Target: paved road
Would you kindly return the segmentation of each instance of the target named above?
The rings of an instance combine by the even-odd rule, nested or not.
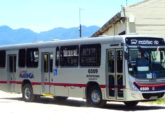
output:
[[[137,107],[133,109],[129,109],[127,108],[122,104],[109,103],[103,108],[99,108],[87,107],[84,100],[78,99],[69,99],[66,101],[55,101],[51,99],[44,98],[35,102],[30,103],[24,102],[19,94],[11,94],[0,91],[0,120],[101,120],[105,119],[110,120],[121,120],[125,119],[130,120],[156,120],[161,119],[163,120],[165,117],[165,105],[155,105],[141,104],[137,106]]]

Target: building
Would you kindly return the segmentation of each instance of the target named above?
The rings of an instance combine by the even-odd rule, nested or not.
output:
[[[165,0],[144,0],[144,1],[130,6],[124,7],[122,8],[121,12],[118,13],[113,17],[106,23],[95,33],[91,36],[93,37],[96,37],[102,35],[117,35],[130,34],[134,33],[146,35],[151,35],[163,37],[165,38]]]

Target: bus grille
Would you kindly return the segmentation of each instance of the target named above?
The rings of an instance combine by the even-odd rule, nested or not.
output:
[[[153,97],[162,98],[164,95],[164,93],[144,93],[142,94],[145,99],[149,99]]]

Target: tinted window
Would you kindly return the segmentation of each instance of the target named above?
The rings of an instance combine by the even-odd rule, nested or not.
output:
[[[60,58],[60,51],[58,46],[56,49],[56,66],[58,67],[59,66]]]
[[[9,56],[9,72],[16,72],[16,56]]]
[[[1,52],[0,50],[0,67],[5,67],[6,59],[6,51],[2,50]]]
[[[62,46],[61,48],[60,57],[61,55],[60,64],[62,66],[78,66],[78,61],[79,51],[78,46]]]
[[[123,53],[120,49],[120,51],[117,51],[117,71],[118,73],[122,73],[123,71]]]
[[[93,44],[91,45],[81,45],[80,50],[80,65],[83,66],[100,66],[101,49],[101,45],[99,44]]]
[[[49,57],[48,55],[50,54],[45,54],[43,55],[44,59],[43,57],[44,61],[44,72],[47,73],[48,72],[49,64],[47,63],[49,63],[48,59],[49,60],[48,56]]]
[[[24,49],[20,49],[19,52],[19,67],[25,67],[26,59],[26,50]]]
[[[114,69],[115,63],[114,65],[115,57],[115,51],[114,50],[110,50],[108,54],[108,64],[109,72],[114,73]]]
[[[29,48],[31,49],[27,49],[27,67],[38,67],[39,53],[39,52],[38,48]]]
[[[49,62],[50,66],[49,69],[50,67],[50,72],[53,72],[53,60],[54,56],[53,53],[50,53],[50,61],[49,59],[50,64]]]

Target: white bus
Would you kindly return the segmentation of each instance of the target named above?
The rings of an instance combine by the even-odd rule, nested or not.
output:
[[[163,38],[147,36],[133,35],[126,35],[124,36],[115,36],[107,37],[89,38],[69,40],[57,40],[55,41],[16,45],[4,46],[0,46],[0,89],[6,91],[20,93],[25,101],[32,101],[39,96],[44,95],[51,95],[58,99],[66,99],[69,97],[75,97],[87,99],[87,103],[97,106],[102,106],[108,101],[118,101],[123,102],[128,106],[136,106],[139,101],[146,101],[155,100],[164,96],[165,90],[165,43]]]

